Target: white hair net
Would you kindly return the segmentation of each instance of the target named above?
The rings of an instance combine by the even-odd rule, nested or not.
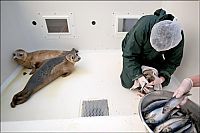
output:
[[[175,20],[173,21],[169,20],[166,20],[159,22],[154,25],[151,31],[150,40],[151,46],[157,51],[163,51],[168,50],[172,48],[173,48],[178,45],[181,40],[182,40],[181,31],[182,30],[180,24]]]

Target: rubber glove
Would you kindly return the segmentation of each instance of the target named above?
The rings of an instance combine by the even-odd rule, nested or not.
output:
[[[139,83],[141,87],[141,88],[137,95],[141,97],[144,96],[148,91],[149,93],[149,89],[154,87],[152,86],[147,86],[147,84],[149,84],[148,80],[143,76],[137,79],[139,80],[137,80]],[[144,92],[145,92],[145,93],[144,94]]]
[[[183,80],[180,85],[175,91],[173,95],[173,97],[179,98],[184,94],[190,91],[193,85],[193,81],[189,78],[187,78]],[[180,105],[184,105],[187,101],[188,97],[185,97],[181,103],[180,104]]]
[[[141,87],[143,87],[147,84],[149,83],[145,77],[143,76],[139,78],[138,77],[139,84],[140,82]]]

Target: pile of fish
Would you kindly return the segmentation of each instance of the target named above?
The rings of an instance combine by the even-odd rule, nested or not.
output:
[[[181,102],[184,98],[184,97],[189,95],[191,94],[186,94],[179,98],[177,98],[173,97],[168,99],[160,99],[152,102],[142,109],[142,115],[146,123],[151,129],[153,131],[156,133],[165,133],[172,132],[183,133],[181,132],[190,133],[197,133],[197,131],[193,120],[191,119],[190,114],[187,114],[182,111],[181,108],[177,108],[177,107]]]

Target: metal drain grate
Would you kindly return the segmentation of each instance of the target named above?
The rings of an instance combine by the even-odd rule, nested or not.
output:
[[[108,101],[105,99],[101,99],[103,100],[95,100],[83,101],[82,104],[82,109],[81,116],[84,117],[100,116],[108,116],[109,114]]]

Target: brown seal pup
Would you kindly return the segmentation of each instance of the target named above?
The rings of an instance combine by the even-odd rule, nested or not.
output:
[[[33,70],[29,73],[32,74],[36,71],[37,67],[38,69],[44,61],[44,60],[60,56],[60,55],[68,53],[69,51],[53,50],[40,50],[32,52],[29,53],[22,49],[17,49],[13,54],[13,59],[19,64],[26,68],[31,69]]]
[[[14,96],[10,105],[14,108],[16,105],[21,104],[25,102],[35,93],[42,88],[56,79],[61,76],[67,76],[72,73],[73,69],[74,70],[74,63],[80,60],[80,58],[77,53],[78,51],[74,49],[72,49],[68,54],[53,58],[47,60],[42,64],[40,68],[38,68],[34,74],[31,77],[23,90],[16,94]]]

